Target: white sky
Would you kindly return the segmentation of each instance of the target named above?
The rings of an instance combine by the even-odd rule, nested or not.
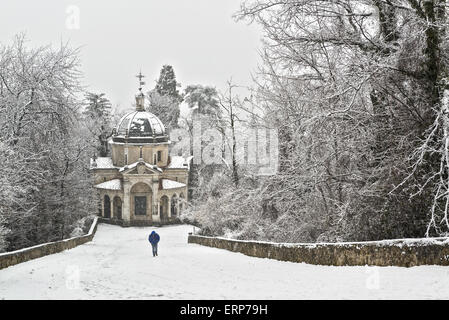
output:
[[[105,93],[113,104],[125,108],[129,107],[138,88],[136,76],[140,68],[145,76],[146,90],[154,87],[154,83],[163,64],[173,65],[178,80],[184,89],[189,84],[211,85],[223,90],[228,79],[232,77],[234,82],[241,85],[249,85],[251,81],[251,72],[255,71],[259,60],[257,51],[260,46],[261,33],[257,26],[235,21],[231,17],[239,8],[240,0],[73,0],[16,0],[2,2],[0,13],[0,41],[7,44],[18,32],[26,32],[31,45],[55,44],[69,40],[72,46],[81,48],[82,67],[85,77],[84,82],[90,91]],[[72,5],[79,8],[79,29],[69,29],[67,25],[72,11],[67,11]]]

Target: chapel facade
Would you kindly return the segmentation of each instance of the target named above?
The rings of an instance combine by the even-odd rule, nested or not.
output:
[[[188,180],[191,157],[186,159],[180,156],[169,156],[169,149],[170,141],[164,125],[157,116],[144,110],[144,104],[145,98],[140,87],[139,93],[136,97],[136,110],[127,114],[121,118],[108,141],[111,152],[111,157],[95,157],[91,159],[90,167],[95,179],[95,187],[98,191],[101,203],[99,215],[106,220],[125,226],[154,225],[166,224],[176,222],[180,213],[186,206],[188,202]]]

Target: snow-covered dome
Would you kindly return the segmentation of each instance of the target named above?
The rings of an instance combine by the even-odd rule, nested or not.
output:
[[[126,139],[130,142],[140,143],[145,142],[165,142],[169,140],[164,125],[159,118],[150,112],[138,110],[127,114],[121,118],[113,136],[113,141],[118,142],[122,142]]]

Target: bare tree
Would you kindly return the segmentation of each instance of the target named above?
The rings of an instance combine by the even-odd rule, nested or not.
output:
[[[231,161],[232,179],[236,187],[239,185],[239,178],[237,158],[237,139],[236,135],[237,127],[237,122],[240,121],[238,114],[239,112],[239,107],[242,104],[238,96],[233,93],[233,89],[237,88],[238,86],[232,83],[232,80],[227,80],[227,92],[220,95],[219,104],[222,110],[222,115],[217,122],[217,127],[221,132],[224,138],[225,148],[230,149]],[[230,135],[228,138],[228,132]]]
[[[261,214],[248,210],[248,221],[255,223],[263,230],[262,237],[274,239],[311,241],[351,239],[359,240],[430,235],[429,226],[439,235],[445,222],[445,204],[431,200],[430,194],[438,194],[433,198],[442,201],[447,199],[446,187],[435,182],[440,178],[441,183],[446,182],[444,161],[445,129],[441,110],[447,65],[445,27],[447,6],[444,1],[425,1],[337,0],[333,1],[305,0],[278,1],[272,0],[245,1],[236,17],[261,24],[264,32],[263,65],[256,80],[258,85],[257,103],[264,108],[267,125],[278,128],[280,141],[280,173],[259,183],[256,188],[257,192],[238,190],[242,194],[246,194],[246,201],[261,209]],[[259,227],[247,227],[238,226],[240,236],[249,235]],[[435,220],[443,221],[437,230]],[[221,208],[220,214],[231,213]],[[239,207],[244,206],[240,197]]]
[[[0,45],[0,139],[2,163],[1,176],[3,180],[0,189],[0,219],[4,221],[4,228],[10,230],[6,237],[8,251],[14,249],[63,238],[71,234],[72,225],[78,220],[91,212],[93,202],[91,198],[92,191],[88,171],[88,153],[85,146],[87,139],[79,111],[82,102],[78,98],[83,92],[79,82],[80,78],[78,51],[63,43],[57,50],[50,46],[28,49],[25,37],[19,34],[11,45]]]

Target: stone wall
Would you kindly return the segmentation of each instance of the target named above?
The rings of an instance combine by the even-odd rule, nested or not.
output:
[[[317,265],[348,266],[360,266],[364,265],[383,266],[393,266],[410,267],[420,265],[438,265],[449,266],[449,238],[434,238],[390,240],[366,242],[328,243],[306,244],[287,244],[252,241],[246,241],[209,237],[189,234],[188,242],[242,253],[249,256],[274,259],[283,261],[300,262]]]
[[[69,249],[71,249],[79,245],[83,244],[92,240],[96,232],[98,219],[95,218],[91,226],[88,234],[82,236],[44,244],[22,249],[16,251],[8,252],[0,254],[0,270],[7,267],[41,257],[52,254],[57,253]]]

